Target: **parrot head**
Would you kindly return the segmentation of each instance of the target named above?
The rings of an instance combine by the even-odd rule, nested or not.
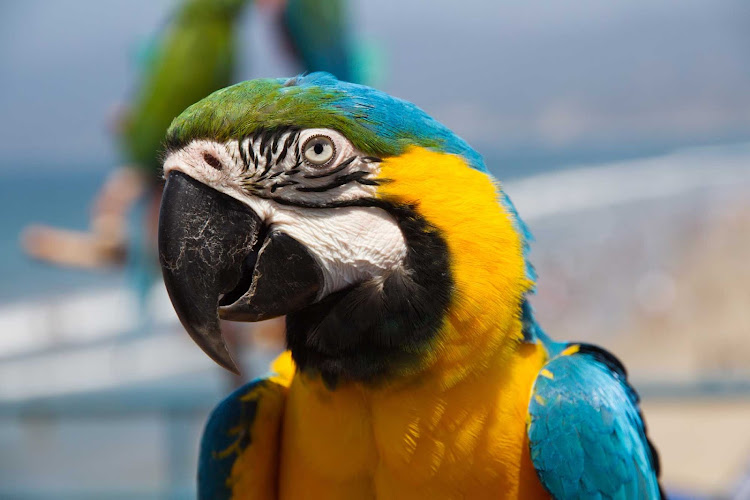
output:
[[[488,173],[480,157],[468,144],[414,105],[368,87],[343,82],[324,72],[287,79],[253,80],[222,89],[190,107],[174,120],[167,134],[164,173],[166,180],[159,221],[159,254],[167,291],[184,327],[199,346],[221,366],[237,371],[221,335],[219,320],[256,321],[286,315],[286,342],[300,371],[321,374],[324,380],[375,381],[441,364],[447,370],[468,370],[466,360],[481,362],[481,355],[522,339],[524,298],[533,286],[532,272],[526,261],[527,235],[509,200]]]

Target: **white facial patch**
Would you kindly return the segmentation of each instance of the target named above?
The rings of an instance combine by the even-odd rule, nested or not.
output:
[[[285,132],[276,139],[249,138],[221,143],[204,140],[196,140],[168,156],[164,164],[165,177],[173,170],[180,171],[201,182],[246,204],[262,219],[269,231],[282,231],[304,245],[317,259],[323,271],[325,282],[318,299],[367,279],[382,277],[402,265],[407,249],[401,229],[391,215],[381,208],[364,206],[324,207],[333,204],[374,197],[379,163],[355,149],[348,140],[336,131],[325,129],[307,129],[297,132]],[[310,151],[312,142],[322,137],[323,146],[332,145],[334,150],[329,161],[320,165],[305,160],[303,149],[306,144],[310,156],[317,151]],[[285,143],[289,150],[281,153]],[[324,155],[326,150],[318,148]]]
[[[282,206],[273,211],[271,222],[271,230],[281,230],[302,244],[317,257],[325,275],[325,286],[319,297],[323,297],[334,292],[374,277],[382,277],[401,265],[406,255],[406,246],[402,232],[391,216],[382,209],[373,207],[347,207],[324,209],[308,209]]]

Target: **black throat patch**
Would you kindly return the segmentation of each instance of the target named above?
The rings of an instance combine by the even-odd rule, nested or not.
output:
[[[373,200],[361,200],[362,205],[377,206],[385,210],[396,220],[405,238],[407,253],[402,267],[383,278],[370,280],[333,294],[302,310],[287,316],[287,344],[298,367],[304,372],[321,375],[325,383],[331,388],[344,379],[374,383],[403,372],[418,364],[424,353],[439,332],[453,293],[453,279],[451,275],[448,248],[438,229],[419,216],[414,206]]]

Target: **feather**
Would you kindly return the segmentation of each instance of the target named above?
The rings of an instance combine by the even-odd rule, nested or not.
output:
[[[530,420],[528,431],[532,460],[545,487],[557,499],[587,498],[620,499],[640,498],[657,499],[662,497],[658,480],[658,458],[648,440],[638,406],[637,396],[626,380],[624,370],[618,360],[602,349],[585,344],[568,346],[546,364],[544,369],[554,374],[554,378],[538,376],[529,408]]]

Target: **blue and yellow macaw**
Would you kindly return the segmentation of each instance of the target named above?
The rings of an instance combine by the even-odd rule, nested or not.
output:
[[[479,154],[463,140],[415,106],[368,87],[340,81],[326,73],[315,73],[288,79],[253,80],[222,89],[190,107],[173,122],[168,132],[164,170],[166,181],[159,227],[160,260],[170,298],[187,332],[219,365],[236,369],[220,335],[219,318],[250,322],[286,314],[288,350],[272,365],[272,373],[235,391],[215,409],[207,424],[201,446],[198,482],[199,498],[242,499],[302,498],[641,499],[661,498],[657,455],[647,438],[636,395],[621,364],[608,352],[587,344],[552,342],[537,325],[527,300],[536,280],[527,258],[529,236],[506,194],[489,174]]]

